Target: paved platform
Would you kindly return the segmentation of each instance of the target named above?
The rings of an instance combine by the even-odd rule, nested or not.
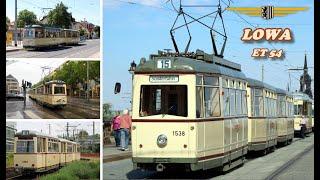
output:
[[[6,52],[11,52],[16,51],[23,50],[23,46],[16,46],[18,47],[12,46],[7,46],[6,48]]]
[[[127,151],[122,151],[117,149],[119,148],[114,145],[106,145],[108,146],[104,146],[103,151],[103,161],[104,163],[109,162],[116,161],[124,159],[131,158],[132,156],[132,152],[131,145],[129,145],[129,150]]]

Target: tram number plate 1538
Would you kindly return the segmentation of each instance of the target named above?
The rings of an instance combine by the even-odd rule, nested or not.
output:
[[[161,59],[157,61],[157,68],[160,69],[170,69],[171,67],[171,60],[169,59]]]
[[[173,132],[173,136],[185,136],[185,131],[171,131]]]

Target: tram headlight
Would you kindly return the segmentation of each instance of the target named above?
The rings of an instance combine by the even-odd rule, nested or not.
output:
[[[164,148],[167,144],[167,139],[166,135],[162,134],[158,136],[157,141],[157,145],[162,148],[163,146]]]

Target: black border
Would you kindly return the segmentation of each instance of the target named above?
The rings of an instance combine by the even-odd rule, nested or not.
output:
[[[6,47],[6,31],[5,33],[6,25],[6,19],[5,21],[6,13],[6,1],[1,1],[1,6],[0,4],[1,12],[1,17],[2,21],[0,21],[1,23],[0,35],[1,49],[2,50],[0,54],[1,55],[0,60],[1,64],[0,65],[1,71],[0,69],[1,77],[0,87],[1,91],[0,90],[1,98],[1,109],[0,113],[1,119],[0,137],[1,141],[1,146],[0,150],[1,156],[1,169],[3,169],[0,174],[0,179],[5,179],[6,173],[5,174],[6,162],[6,155],[5,157],[6,151],[6,133],[5,129],[6,119],[6,114],[5,89],[5,84],[6,64],[6,55],[5,51]]]
[[[318,103],[319,101],[319,96],[320,96],[317,90],[319,89],[318,87],[318,83],[320,76],[319,67],[318,63],[319,55],[316,53],[319,49],[319,36],[320,30],[319,25],[320,17],[319,19],[320,13],[320,0],[314,0],[314,11],[315,15],[314,20],[314,38],[315,36],[314,43],[314,113],[315,111],[314,118],[314,158],[314,167],[315,173],[314,171],[315,178],[313,179],[319,179],[320,177],[319,167],[320,165],[320,154],[318,153],[320,150],[319,132],[320,128],[320,121],[319,108],[320,108]]]

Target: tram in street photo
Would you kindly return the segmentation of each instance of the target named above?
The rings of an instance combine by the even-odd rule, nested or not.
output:
[[[79,149],[80,145],[78,143],[44,134],[35,131],[23,130],[15,134],[14,145],[14,167],[18,170],[25,174],[30,174],[44,172],[55,169],[57,169],[71,162],[75,161],[80,160],[80,153]]]
[[[66,84],[64,81],[58,80],[54,80],[45,83],[36,87],[32,89],[28,92],[30,98],[34,100],[40,104],[43,105],[51,107],[57,107],[62,108],[66,106],[67,104]]]
[[[294,130],[295,134],[300,134],[302,124],[301,126],[301,123],[304,116],[307,119],[306,122],[306,127],[305,134],[312,132],[312,100],[307,94],[300,92],[295,92],[293,93],[294,103]]]
[[[277,144],[277,111],[276,107],[277,95],[275,88],[267,84],[260,81],[248,78],[248,86],[247,90],[248,96],[247,95],[248,107],[248,151],[257,151],[262,152],[265,154],[269,151],[274,151]]]
[[[247,153],[248,129],[246,90],[247,86],[246,77],[241,71],[241,66],[216,56],[207,54],[200,50],[193,54],[177,55],[173,53],[160,52],[150,56],[149,60],[142,58],[133,75],[133,98],[132,121],[132,160],[135,168],[150,169],[160,171],[172,167],[182,167],[192,171],[209,169],[218,167],[225,171],[236,166],[243,164]]]
[[[52,47],[62,45],[75,45],[79,43],[80,41],[80,35],[79,31],[70,29],[55,28],[51,27],[47,27],[40,25],[31,25],[24,28],[23,39],[23,47],[27,49],[35,49],[47,47]]]
[[[293,96],[288,92],[284,90],[277,88],[276,87],[277,97],[277,117],[278,115],[277,122],[277,143],[280,144],[280,143],[286,145],[291,143],[294,137],[294,126],[293,105]]]

